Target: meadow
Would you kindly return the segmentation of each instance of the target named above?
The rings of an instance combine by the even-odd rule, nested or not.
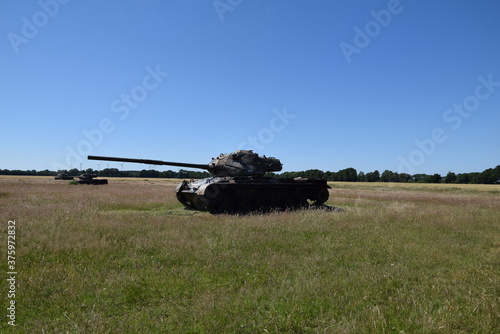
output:
[[[328,203],[343,211],[305,210],[241,216],[219,215],[184,210],[175,198],[174,187],[179,180],[109,179],[109,186],[74,185],[44,177],[11,177],[0,177],[0,222],[3,277],[7,278],[8,221],[16,221],[16,241],[15,328],[8,324],[9,286],[5,279],[1,290],[2,310],[1,332],[30,333],[498,333],[500,328],[500,186],[427,184],[349,183],[333,182]]]

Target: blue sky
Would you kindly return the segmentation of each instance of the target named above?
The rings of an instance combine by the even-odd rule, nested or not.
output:
[[[386,169],[414,174],[481,171],[500,164],[500,4],[496,1],[426,1],[422,0],[358,1],[222,0],[192,1],[78,1],[74,0],[4,1],[0,2],[0,123],[0,169],[37,169],[122,167],[117,163],[87,161],[87,154],[206,163],[214,156],[244,148],[281,159],[286,171],[316,169],[335,171],[349,167],[366,172]],[[124,169],[143,169],[145,165],[125,164]]]

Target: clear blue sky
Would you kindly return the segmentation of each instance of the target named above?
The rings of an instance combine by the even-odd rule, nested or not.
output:
[[[377,169],[416,173],[436,173],[481,171],[500,164],[500,3],[496,1],[426,1],[422,0],[342,1],[239,0],[201,1],[78,1],[74,0],[2,1],[0,5],[0,104],[1,124],[0,169],[56,169],[63,166],[98,169],[98,162],[85,159],[88,154],[206,163],[215,155],[245,148],[281,159],[285,171],[315,169],[335,171],[349,167],[366,172]],[[149,168],[143,165],[125,164],[124,169]],[[122,168],[119,163],[109,163],[109,167]]]

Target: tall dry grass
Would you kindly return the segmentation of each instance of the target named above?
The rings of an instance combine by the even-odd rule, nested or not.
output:
[[[7,221],[15,219],[18,225],[18,325],[15,332],[121,333],[125,332],[228,333],[368,333],[495,333],[499,326],[499,247],[500,195],[490,188],[467,190],[398,185],[334,184],[329,203],[342,208],[344,212],[302,211],[243,216],[212,215],[183,210],[175,198],[173,184],[159,180],[115,180],[106,186],[77,186],[45,178],[0,178],[0,229],[5,237]],[[0,326],[2,332],[10,329],[5,320]]]

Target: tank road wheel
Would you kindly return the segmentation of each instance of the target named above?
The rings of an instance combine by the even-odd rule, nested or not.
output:
[[[231,196],[226,196],[222,201],[218,207],[219,209],[217,210],[219,214],[220,213],[233,214],[235,211],[235,207],[234,202]]]
[[[306,207],[308,206],[307,195],[302,189],[298,188],[296,188],[294,192],[294,195],[297,206],[297,208],[301,208]]]
[[[218,205],[220,202],[222,198],[221,190],[219,186],[214,184],[210,185],[205,189],[204,196],[209,199],[211,205]]]
[[[196,195],[192,198],[191,205],[197,210],[203,210],[206,208],[206,204],[200,196]]]
[[[326,188],[322,188],[318,190],[316,196],[316,202],[313,204],[320,205],[324,203],[328,200],[329,196],[329,193],[327,189]]]

